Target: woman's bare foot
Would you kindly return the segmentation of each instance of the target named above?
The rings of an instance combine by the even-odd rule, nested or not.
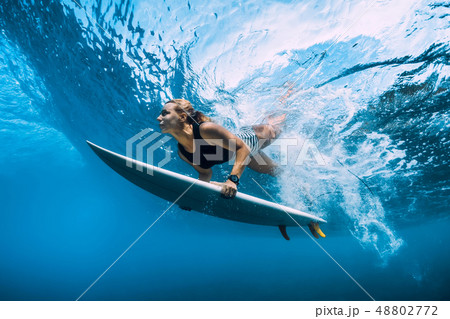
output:
[[[276,116],[268,116],[267,121],[269,125],[278,126],[280,126],[285,122],[287,114],[285,112],[284,114]]]

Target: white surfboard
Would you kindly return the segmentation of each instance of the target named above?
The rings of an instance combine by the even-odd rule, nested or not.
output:
[[[279,226],[282,233],[286,240],[285,226],[307,225],[312,222],[319,223],[327,223],[322,218],[285,206],[239,192],[233,200],[220,197],[221,187],[161,168],[156,167],[110,151],[87,141],[89,145],[100,158],[115,171],[131,182],[151,193],[170,202],[174,202],[185,210],[192,210],[212,216],[245,223],[262,225]]]

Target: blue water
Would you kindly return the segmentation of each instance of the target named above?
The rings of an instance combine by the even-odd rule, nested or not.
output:
[[[437,1],[264,1],[162,1],[1,1],[0,6],[0,300],[76,300],[170,205],[129,183],[100,161],[85,143],[85,139],[125,155],[125,141],[146,127],[158,131],[155,119],[166,99],[183,97],[231,131],[259,120],[261,115],[281,110],[289,115],[282,137],[314,143],[324,163],[309,159],[301,165],[294,165],[301,143],[283,158],[272,145],[266,152],[279,161],[287,161],[288,167],[278,180],[246,170],[240,191],[268,198],[253,182],[253,177],[280,202],[319,215],[329,221],[323,228],[328,237],[318,242],[375,300],[449,300],[450,235],[449,96],[449,4]],[[370,300],[369,296],[348,277],[340,267],[299,228],[287,229],[292,241],[285,241],[276,228],[243,224],[185,211],[173,206],[80,300]],[[195,177],[194,171],[174,155],[166,168]],[[229,166],[216,167],[213,180],[223,180],[229,172]],[[173,140],[157,151],[156,158],[163,158],[165,149],[176,149]],[[279,101],[290,85],[291,95]]]

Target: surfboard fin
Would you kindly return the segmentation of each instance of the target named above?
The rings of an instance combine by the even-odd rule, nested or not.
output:
[[[313,225],[314,229],[318,235],[322,237],[323,238],[327,237],[326,236],[322,231],[320,228],[318,223],[314,223]]]
[[[313,236],[318,239],[320,237],[318,236],[325,238],[326,236],[322,231],[320,228],[318,223],[316,222],[311,222],[308,226]]]
[[[289,236],[287,234],[286,230],[286,226],[284,225],[280,225],[278,226],[280,231],[282,235],[286,240],[290,240]]]

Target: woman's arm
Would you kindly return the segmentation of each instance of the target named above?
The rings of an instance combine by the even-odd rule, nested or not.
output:
[[[203,139],[208,143],[212,145],[217,145],[223,148],[236,152],[235,162],[230,175],[237,175],[240,179],[246,166],[246,160],[250,153],[250,151],[244,142],[233,134],[221,126],[211,122],[206,122],[200,126],[200,133]],[[237,191],[237,185],[228,179],[223,185],[222,192],[223,196],[231,198],[235,196]]]

